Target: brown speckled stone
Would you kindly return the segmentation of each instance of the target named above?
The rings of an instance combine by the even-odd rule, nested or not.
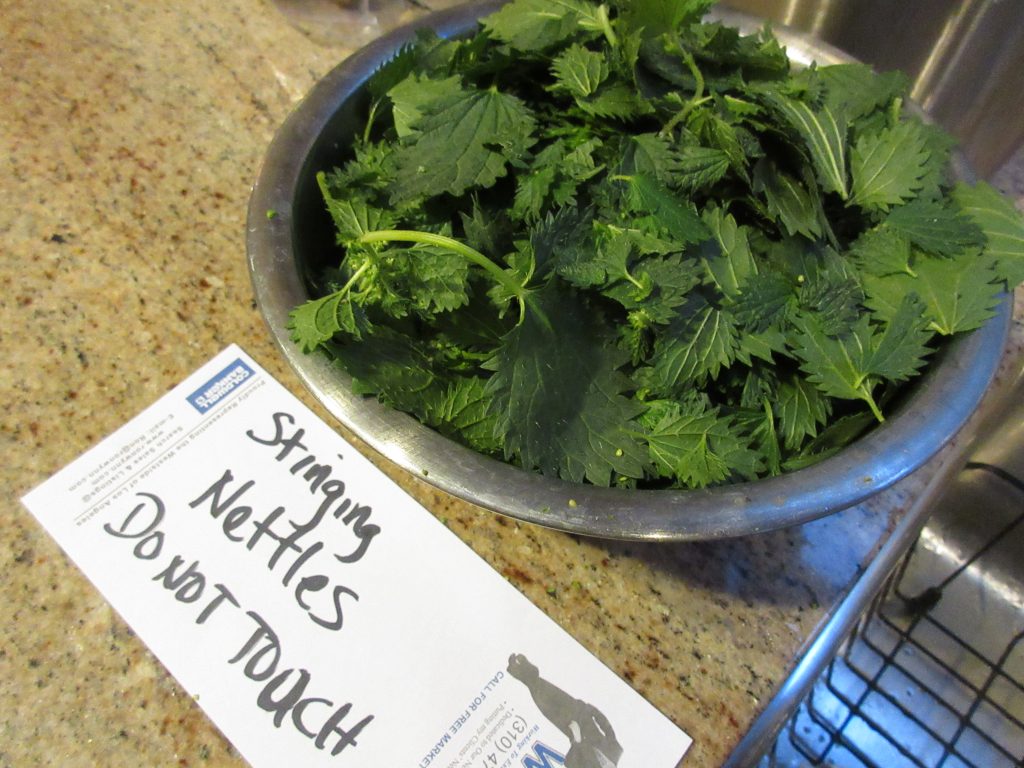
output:
[[[230,342],[237,342],[323,416],[278,354],[253,302],[243,247],[248,191],[273,131],[312,83],[351,50],[318,45],[286,23],[269,2],[188,0],[171,3],[34,0],[3,3],[4,42],[0,49],[0,332],[5,367],[0,380],[3,503],[0,519],[0,768],[43,766],[241,766],[243,762],[212,724],[20,505],[17,498],[133,416]],[[522,592],[695,738],[687,766],[718,766],[791,668],[800,648],[871,556],[924,481],[919,475],[869,504],[803,527],[720,543],[654,546],[595,541],[516,523],[463,504],[385,465],[385,469]],[[1015,351],[1024,335],[1018,314]]]

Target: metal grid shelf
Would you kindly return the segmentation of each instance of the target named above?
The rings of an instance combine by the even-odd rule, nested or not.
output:
[[[1024,483],[996,467],[974,463],[966,467],[954,513],[971,515],[966,543],[940,521],[937,534],[928,526],[883,587],[840,650],[788,722],[763,765],[780,768],[810,765],[834,768],[1000,768],[1024,765],[1024,615],[1019,578],[1024,527]],[[992,484],[999,486],[998,513],[977,504],[990,504]]]

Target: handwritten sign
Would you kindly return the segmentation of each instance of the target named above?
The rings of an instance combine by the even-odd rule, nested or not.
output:
[[[442,768],[675,768],[691,739],[577,643],[238,348],[231,346],[151,407],[22,499],[25,504],[252,765]]]

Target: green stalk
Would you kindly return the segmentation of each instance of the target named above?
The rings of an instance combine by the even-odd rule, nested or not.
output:
[[[368,145],[370,142],[370,136],[379,103],[379,101],[375,101],[371,104],[366,124],[364,128],[362,139],[364,145]]]
[[[627,281],[635,286],[638,290],[642,291],[646,288],[641,282],[631,275],[627,268],[623,270],[623,275]]]
[[[526,289],[509,276],[507,272],[481,253],[461,242],[449,237],[432,233],[413,230],[375,230],[363,234],[354,241],[361,244],[385,242],[406,242],[427,244],[444,248],[460,255],[481,268],[495,281],[516,297],[520,305],[521,314],[525,313],[525,303],[528,293]]]
[[[339,294],[346,295],[362,275],[369,267],[371,263],[370,261],[364,261],[364,263],[354,272],[346,283],[338,291]]]
[[[870,389],[862,384],[859,387],[861,394],[861,399],[865,401],[879,423],[885,422],[885,418],[871,394]]]
[[[617,37],[612,29],[608,13],[607,5],[601,4],[598,9],[598,14],[601,30],[609,44],[613,48],[617,47],[618,43]]]
[[[667,135],[681,122],[686,118],[693,109],[711,99],[704,96],[705,81],[691,53],[685,50],[682,57],[695,80],[695,90],[693,95],[683,106],[665,125],[658,134],[663,137]]]

